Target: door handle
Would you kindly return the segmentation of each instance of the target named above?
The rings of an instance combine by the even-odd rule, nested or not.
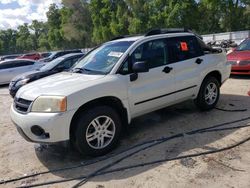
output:
[[[162,71],[166,73],[170,73],[173,68],[171,67],[166,66]]]
[[[195,62],[197,64],[201,64],[203,61],[203,59],[199,58],[197,58]]]

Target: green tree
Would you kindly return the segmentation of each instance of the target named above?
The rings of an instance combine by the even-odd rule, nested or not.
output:
[[[92,22],[89,10],[89,5],[87,1],[81,0],[63,0],[62,2],[64,6],[60,11],[62,20],[61,27],[61,32],[63,35],[65,42],[69,48],[79,48],[87,46],[89,46],[91,43],[92,26]]]
[[[113,1],[107,0],[92,0],[90,3],[90,9],[93,25],[93,41],[97,43],[101,43],[102,42],[110,39],[113,37],[118,35],[129,34],[128,29],[129,24],[128,19],[129,15],[128,8],[127,4],[122,0]]]
[[[52,4],[49,8],[49,11],[47,12],[48,24],[48,40],[50,45],[52,49],[60,49],[64,47],[64,42],[63,37],[60,31],[61,27],[61,17],[60,10],[56,4]]]
[[[35,46],[30,33],[28,24],[26,22],[24,25],[20,25],[18,28],[17,36],[18,35],[16,42],[17,50],[20,52],[26,52],[35,50]]]

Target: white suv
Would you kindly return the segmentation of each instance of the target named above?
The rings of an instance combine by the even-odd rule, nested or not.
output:
[[[103,44],[90,52],[74,66],[71,72],[64,72],[36,81],[21,88],[18,92],[11,108],[11,117],[21,135],[29,141],[41,143],[52,143],[70,140],[81,154],[96,156],[104,154],[111,150],[117,143],[123,128],[130,123],[133,118],[167,106],[175,104],[192,98],[201,110],[210,110],[216,106],[220,93],[220,87],[225,80],[229,78],[231,66],[226,63],[225,53],[221,50],[209,49],[197,35],[184,29],[172,30],[152,30],[144,36],[126,37],[121,37]]]

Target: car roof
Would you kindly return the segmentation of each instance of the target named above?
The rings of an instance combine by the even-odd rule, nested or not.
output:
[[[141,36],[127,36],[129,37],[119,38],[108,42],[115,42],[113,41],[119,42],[126,41],[130,41],[134,42],[142,39],[150,38],[161,37],[159,36],[168,37],[173,37],[188,36],[195,36],[195,34],[187,32],[182,32],[184,33],[172,33],[162,34],[158,34],[147,36],[139,35]]]
[[[0,62],[0,63],[7,62],[20,61],[24,61],[37,62],[35,60],[27,59],[8,59],[6,60]]]
[[[74,56],[80,55],[84,55],[84,53],[71,53],[58,57],[61,58],[65,58],[63,59],[68,58]]]

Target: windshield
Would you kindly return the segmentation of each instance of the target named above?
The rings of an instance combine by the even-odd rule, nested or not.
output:
[[[247,39],[241,43],[236,49],[238,51],[245,51],[250,50],[250,39]]]
[[[38,70],[42,71],[46,71],[51,70],[61,62],[65,59],[61,57],[60,57],[58,58],[57,58],[54,60],[50,62],[49,62]]]
[[[72,69],[75,70],[80,70],[81,72],[85,72],[97,74],[105,74],[109,73],[124,53],[134,41],[122,41],[118,42],[110,42],[103,45],[97,48],[88,54],[75,65]]]

